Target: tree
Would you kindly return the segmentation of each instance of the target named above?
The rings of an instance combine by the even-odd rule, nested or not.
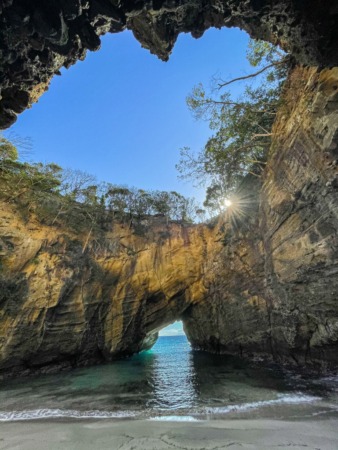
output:
[[[95,177],[79,170],[68,169],[64,170],[58,165],[54,163],[33,163],[23,162],[19,160],[16,146],[6,139],[0,137],[0,198],[7,202],[16,203],[25,220],[32,212],[41,223],[55,226],[63,224],[72,228],[79,232],[86,232],[86,239],[83,248],[84,253],[88,247],[90,242],[103,231],[109,230],[113,221],[124,222],[128,220],[131,227],[134,223],[139,226],[138,221],[144,217],[156,213],[164,214],[169,219],[174,218],[178,220],[189,220],[193,218],[195,209],[193,200],[184,197],[176,192],[156,191],[151,191],[106,183],[95,184]]]
[[[176,192],[172,191],[169,198],[170,214],[173,218],[182,222],[189,222],[194,220],[196,212],[197,207],[194,199],[187,198]]]
[[[151,214],[152,206],[152,198],[151,193],[148,192],[142,189],[137,189],[133,188],[131,191],[133,195],[133,211],[136,216],[140,219],[142,216],[146,216],[150,214]]]
[[[170,196],[169,192],[163,191],[154,191],[152,195],[152,204],[155,214],[162,214],[168,218],[169,218],[169,214],[171,209],[170,204]]]
[[[62,183],[62,168],[58,165],[54,163],[43,164],[41,163],[29,164],[25,163],[26,170],[30,172],[29,177],[36,189],[39,189],[46,192],[58,191]]]
[[[0,137],[0,164],[1,164],[7,161],[16,161],[18,158],[18,151],[15,145],[5,138],[1,136]]]
[[[187,98],[187,104],[195,118],[207,120],[213,133],[201,151],[197,153],[186,147],[181,149],[179,162],[176,166],[180,174],[180,178],[191,179],[196,183],[205,185],[209,187],[205,205],[210,209],[218,210],[215,194],[227,195],[233,191],[244,176],[249,173],[258,177],[264,167],[271,141],[273,124],[277,110],[281,102],[281,92],[289,66],[289,58],[272,45],[261,41],[250,41],[247,57],[251,65],[258,68],[256,72],[227,81],[219,78],[213,80],[213,88],[211,92],[207,92],[201,83],[194,87],[191,94]],[[228,88],[233,82],[246,82],[240,95],[235,97]]]
[[[95,185],[90,185],[81,190],[81,195],[83,203],[90,206],[97,206],[98,204],[97,190],[97,186]]]
[[[121,219],[127,211],[128,203],[128,197],[130,194],[130,190],[126,187],[115,185],[111,185],[107,193],[107,198],[109,210],[113,212],[113,216],[118,215]]]
[[[180,220],[181,216],[180,210],[182,202],[184,198],[183,196],[175,191],[170,191],[172,192],[162,192],[162,199],[165,203],[165,207],[166,211],[161,211],[169,218],[173,220]]]
[[[205,222],[206,218],[206,210],[201,208],[197,208],[195,211],[196,216],[198,217],[200,222]]]
[[[62,172],[60,188],[60,194],[64,196],[68,196],[74,200],[80,200],[83,193],[88,187],[96,184],[96,178],[92,175],[80,170],[76,170],[67,168],[69,169],[62,169]]]
[[[225,197],[225,193],[221,184],[211,184],[213,185],[207,187],[206,194],[206,198],[203,204],[203,206],[207,208],[211,215],[215,212],[219,213],[222,211],[223,207],[223,201]]]

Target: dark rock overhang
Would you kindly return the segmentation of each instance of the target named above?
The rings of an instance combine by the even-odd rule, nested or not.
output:
[[[68,67],[85,57],[87,50],[97,50],[100,46],[100,36],[108,32],[115,33],[130,29],[142,45],[163,60],[167,60],[180,32],[189,32],[197,39],[210,27],[239,27],[247,31],[252,37],[264,39],[277,44],[294,55],[295,59],[301,64],[325,66],[338,66],[338,5],[336,0],[149,0],[2,0],[0,9],[0,128],[5,129],[15,122],[16,116],[32,104],[47,88],[50,80],[63,66]]]

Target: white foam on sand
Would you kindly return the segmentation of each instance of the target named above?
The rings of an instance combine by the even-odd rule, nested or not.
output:
[[[200,420],[192,416],[186,416],[172,415],[170,416],[157,416],[149,418],[149,420],[154,421],[164,421],[183,422],[195,422]]]
[[[209,407],[204,409],[204,412],[208,414],[225,414],[233,412],[244,412],[249,410],[258,409],[264,407],[285,404],[297,404],[310,403],[321,400],[322,398],[298,393],[296,394],[280,394],[276,399],[260,401],[240,404],[232,405],[221,407]]]
[[[64,418],[87,419],[119,419],[135,417],[137,414],[133,412],[120,411],[114,412],[95,410],[85,411],[53,409],[38,409],[34,410],[12,411],[9,412],[0,411],[0,422],[47,419],[52,418]]]
[[[164,415],[152,416],[147,420],[158,421],[189,422],[200,421],[199,416],[212,415],[222,415],[237,412],[244,412],[270,406],[286,404],[299,404],[315,402],[321,400],[321,398],[300,393],[293,394],[281,394],[275,399],[239,404],[217,407],[209,407],[193,411],[193,415]],[[112,412],[108,411],[96,410],[81,411],[75,410],[49,409],[37,409],[33,410],[13,411],[0,411],[0,422],[49,419],[65,418],[84,419],[109,419],[142,418],[141,412],[129,411],[118,411]]]

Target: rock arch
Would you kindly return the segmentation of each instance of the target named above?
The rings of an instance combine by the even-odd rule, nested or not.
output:
[[[46,371],[104,361],[132,354],[150,346],[156,341],[158,330],[181,318],[187,308],[202,301],[207,291],[206,265],[213,251],[220,244],[214,242],[213,228],[202,225],[189,226],[174,222],[167,224],[166,218],[149,218],[142,224],[145,229],[142,233],[126,225],[115,223],[113,230],[100,237],[99,247],[95,237],[84,254],[82,250],[86,236],[79,236],[68,230],[43,225],[32,218],[25,224],[12,206],[6,205],[1,213],[1,258],[2,266],[0,282],[1,287],[0,302],[0,372],[21,374],[27,372]]]

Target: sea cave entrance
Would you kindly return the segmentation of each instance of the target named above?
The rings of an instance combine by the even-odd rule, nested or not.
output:
[[[147,362],[149,369],[151,366],[151,376],[149,379],[153,389],[152,400],[155,404],[153,406],[170,410],[175,410],[179,408],[189,409],[195,405],[198,396],[195,384],[196,377],[196,373],[193,355],[189,342],[184,332],[182,321],[177,321],[159,330],[159,339],[149,351],[145,352],[145,356],[148,358]],[[135,360],[143,356],[136,355]]]
[[[183,322],[179,320],[165,327],[159,331],[159,337],[173,337],[184,336],[186,337],[183,327]]]

